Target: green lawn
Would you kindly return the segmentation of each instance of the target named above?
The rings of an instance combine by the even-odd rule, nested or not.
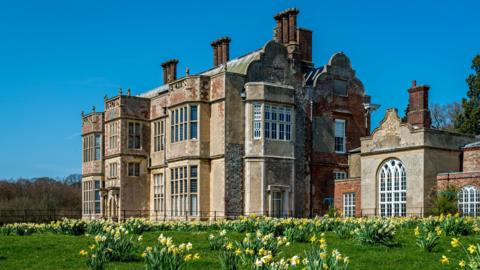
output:
[[[450,245],[450,237],[442,237],[440,245],[431,253],[424,252],[415,245],[415,239],[412,228],[399,231],[397,236],[400,246],[392,248],[360,246],[355,240],[346,240],[340,239],[333,233],[327,233],[326,237],[330,249],[335,248],[350,258],[350,269],[362,269],[366,270],[377,269],[395,270],[400,269],[455,269],[454,265],[447,267],[442,266],[439,261],[442,255],[446,255],[450,258],[452,264],[457,262],[461,254],[460,249],[452,249]],[[34,234],[29,236],[0,236],[0,269],[85,269],[84,258],[79,255],[79,251],[86,248],[93,242],[91,237],[50,234]],[[179,232],[167,231],[164,235],[173,237],[175,243],[189,242],[193,243],[193,252],[200,252],[201,259],[189,265],[189,269],[219,269],[218,252],[210,251],[207,238],[210,232]],[[310,244],[291,243],[292,245],[283,249],[281,256],[289,257],[295,255],[303,255],[304,250],[309,248]],[[108,269],[143,269],[142,261],[122,263],[110,263]],[[144,234],[144,245],[152,245],[161,232],[150,232]],[[477,243],[476,237],[460,237],[462,243]],[[233,233],[228,233],[229,238],[239,240],[243,238],[243,234]]]

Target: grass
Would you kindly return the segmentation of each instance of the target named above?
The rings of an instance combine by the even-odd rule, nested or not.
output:
[[[413,229],[402,229],[397,235],[399,246],[391,248],[377,246],[367,247],[359,245],[355,240],[341,239],[331,232],[327,233],[326,237],[330,249],[335,248],[350,258],[350,269],[368,270],[377,269],[387,270],[408,269],[455,269],[456,264],[463,254],[459,248],[453,250],[450,245],[451,237],[443,236],[439,244],[432,253],[422,251],[415,243],[415,238],[413,234]],[[35,234],[28,236],[0,236],[0,269],[86,269],[84,258],[79,255],[79,251],[86,248],[93,242],[91,237],[50,234]],[[193,243],[193,252],[200,252],[201,259],[189,265],[189,269],[219,269],[218,252],[209,250],[207,237],[211,232],[179,232],[167,231],[164,235],[173,237],[175,243],[189,242]],[[283,248],[281,256],[290,257],[294,255],[302,255],[309,247],[310,243],[293,243],[289,247]],[[107,269],[143,269],[143,263],[140,259],[136,262],[110,263]],[[144,246],[152,245],[161,232],[149,232],[144,234]],[[444,267],[438,262],[443,254],[451,259],[451,265]],[[460,237],[462,243],[474,243],[479,242],[474,236]],[[238,240],[243,238],[243,234],[229,233],[228,238]]]

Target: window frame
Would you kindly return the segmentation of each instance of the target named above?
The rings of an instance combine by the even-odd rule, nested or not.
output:
[[[343,193],[343,215],[346,217],[355,217],[356,215],[356,193],[354,192],[345,192],[347,193]]]
[[[127,165],[127,175],[130,177],[139,177],[140,175],[140,162],[129,162]]]
[[[199,174],[198,165],[190,165],[186,166],[182,166],[170,168],[170,186],[171,216],[183,216],[187,214],[191,216],[198,216],[199,200],[198,186],[199,184]],[[195,180],[196,186],[196,192],[192,192],[192,180]],[[196,174],[193,174],[193,168],[195,168]],[[195,209],[193,209],[193,202],[195,202]]]
[[[113,150],[114,149],[118,149],[118,124],[120,124],[116,121],[112,121],[114,122],[109,123],[109,149]]]
[[[341,154],[345,154],[346,152],[346,131],[347,121],[344,119],[343,119],[338,118],[334,119],[334,147],[335,153]],[[341,136],[337,136],[337,123],[339,123],[343,124],[343,133]],[[341,145],[340,143],[337,143],[337,139],[342,139]],[[341,149],[337,148],[337,146],[341,146]]]
[[[334,171],[334,180],[340,180],[347,179],[348,177],[348,175],[346,171]]]
[[[154,183],[153,187],[154,207],[154,211],[165,211],[164,205],[165,201],[165,177],[163,173],[159,173],[157,174],[153,174]]]
[[[465,185],[459,190],[457,195],[458,199],[457,204],[459,212],[466,216],[472,216],[477,217],[480,213],[480,190],[477,186],[471,185]]]
[[[128,122],[127,139],[127,148],[130,149],[137,150],[141,150],[142,148],[142,143],[143,125],[141,122],[131,121]],[[138,143],[138,148],[137,145],[137,141]],[[129,127],[133,127],[132,129]]]
[[[377,178],[379,182],[377,191],[378,193],[378,204],[380,216],[384,216],[388,217],[393,216],[406,216],[407,205],[407,187],[408,189],[407,180],[406,169],[400,160],[394,158],[384,161],[379,169]],[[399,185],[396,185],[397,181]]]
[[[194,141],[199,139],[200,134],[199,133],[200,124],[199,117],[200,119],[199,111],[200,105],[195,103],[193,104],[188,104],[181,106],[176,107],[169,110],[170,124],[170,143],[178,143],[190,140]],[[196,120],[191,121],[192,107],[196,107]],[[196,126],[196,138],[192,137],[191,130],[192,126]]]

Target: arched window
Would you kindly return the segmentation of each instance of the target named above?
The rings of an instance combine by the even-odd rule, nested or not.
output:
[[[464,186],[458,193],[458,210],[465,215],[476,216],[480,213],[480,190],[474,186],[468,185],[469,186]]]
[[[406,216],[406,174],[405,169],[401,161],[394,159],[390,159],[383,164],[379,172],[379,207],[381,216]]]

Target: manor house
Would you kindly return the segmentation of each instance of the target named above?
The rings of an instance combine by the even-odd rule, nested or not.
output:
[[[84,218],[123,218],[131,216],[149,216],[153,219],[176,217],[208,218],[254,214],[281,216],[306,216],[323,213],[333,201],[334,179],[347,178],[348,168],[348,151],[360,147],[360,138],[369,135],[371,111],[376,107],[372,105],[362,83],[356,76],[348,57],[343,52],[335,53],[325,65],[316,66],[312,61],[312,31],[297,26],[298,9],[289,9],[275,15],[274,38],[258,49],[230,60],[229,46],[232,39],[224,37],[212,42],[213,66],[204,72],[177,77],[177,59],[163,62],[163,84],[156,88],[137,95],[120,91],[117,96],[104,98],[104,112],[94,111],[82,115],[83,162],[82,170],[83,212]]]
[[[288,9],[275,15],[274,37],[258,49],[236,58],[230,59],[230,37],[223,37],[211,43],[213,64],[210,69],[196,74],[185,73],[183,77],[177,76],[177,58],[163,62],[163,85],[136,95],[129,90],[104,99],[104,111],[93,111],[82,115],[83,164],[82,169],[82,210],[84,219],[105,218],[114,220],[140,216],[158,220],[169,218],[196,219],[218,218],[252,214],[275,216],[295,216],[302,217],[322,214],[333,204],[346,215],[380,214],[385,215],[401,215],[428,206],[427,192],[435,186],[437,174],[461,170],[462,146],[473,142],[473,138],[430,129],[425,87],[412,88],[411,109],[408,123],[401,123],[395,111],[390,110],[379,128],[370,135],[370,115],[379,106],[372,103],[347,56],[342,52],[334,53],[326,64],[316,65],[312,61],[312,31],[297,26],[298,9]],[[449,182],[455,175],[438,175],[440,180]]]

